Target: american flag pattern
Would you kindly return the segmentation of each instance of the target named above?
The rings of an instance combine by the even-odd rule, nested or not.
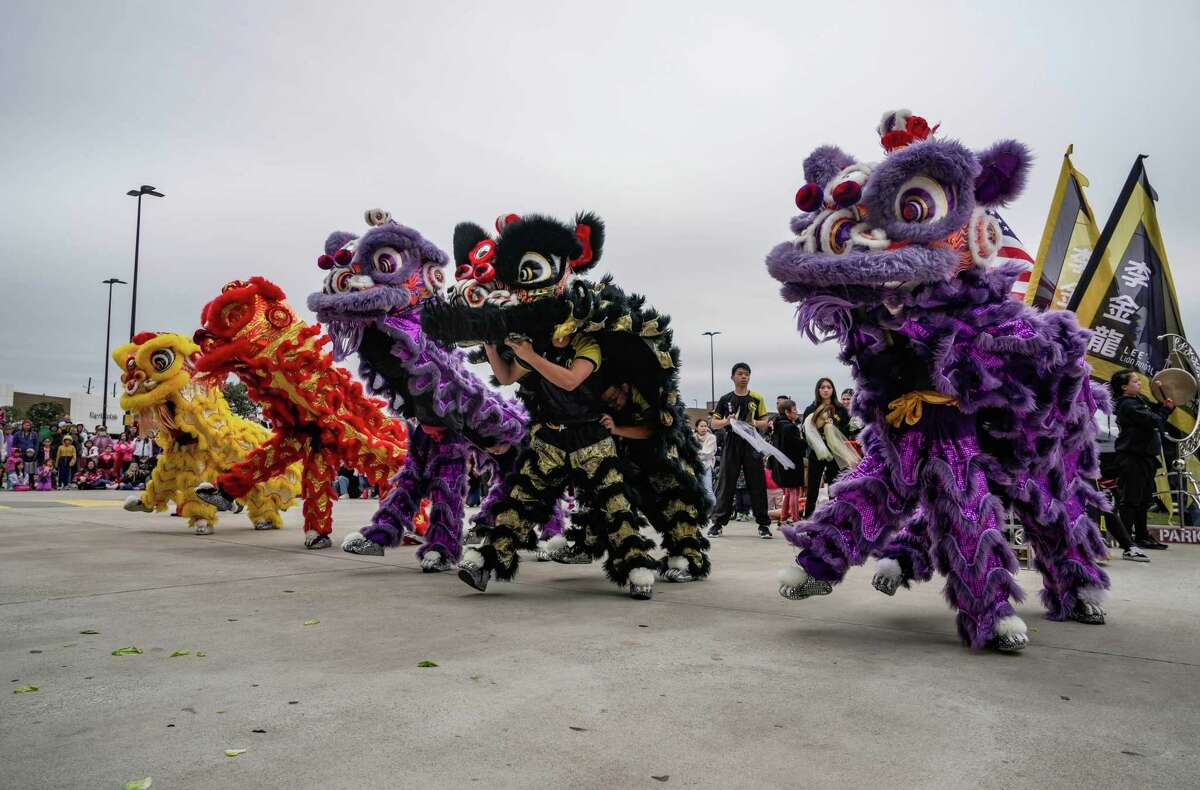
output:
[[[1019,239],[998,212],[989,208],[985,213],[996,220],[1002,233],[1002,241],[995,263],[997,265],[1008,263],[1021,263],[1025,268],[1018,276],[1010,291],[1010,296],[1019,301],[1024,301],[1029,287],[1032,270],[1035,262],[1023,246]]]

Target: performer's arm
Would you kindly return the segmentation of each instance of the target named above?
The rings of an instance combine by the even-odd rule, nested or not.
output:
[[[618,426],[610,415],[606,414],[602,416],[600,421],[603,427],[609,431],[612,435],[624,438],[637,440],[648,439],[651,435],[652,431],[649,426]]]
[[[573,391],[591,375],[596,366],[592,360],[578,357],[572,360],[570,367],[564,367],[549,361],[538,353],[528,341],[513,340],[508,343],[518,357],[526,362],[549,382],[566,391]]]
[[[491,344],[483,344],[490,365],[499,383],[503,385],[510,384],[521,378],[527,371],[516,364],[515,360],[505,360],[496,346]]]

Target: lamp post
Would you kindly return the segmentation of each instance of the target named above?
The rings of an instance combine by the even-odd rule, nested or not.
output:
[[[126,195],[137,198],[137,220],[135,232],[135,250],[131,310],[130,336],[132,340],[136,330],[136,314],[140,232],[141,200],[144,195],[151,195],[157,197],[164,197],[163,193],[156,191],[153,186],[143,185],[136,189],[129,190]]]
[[[710,342],[710,408],[715,408],[715,366],[714,345],[713,338],[722,333],[719,331],[706,331],[701,334],[707,336]]]
[[[108,376],[111,360],[109,359],[111,338],[111,322],[112,288],[114,284],[127,284],[126,282],[117,278],[111,278],[101,282],[108,285],[108,307],[106,317],[106,342],[104,356],[104,384],[102,390],[102,423],[107,429]]]

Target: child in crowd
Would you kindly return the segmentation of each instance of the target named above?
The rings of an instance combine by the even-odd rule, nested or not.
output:
[[[46,467],[50,468],[53,477],[56,463],[56,450],[51,437],[47,437],[42,440],[41,445],[37,452],[36,461],[36,467],[40,475],[42,467]],[[52,489],[54,485],[52,481],[51,485]]]
[[[111,451],[113,440],[108,434],[107,429],[104,425],[97,425],[94,440],[95,446],[100,454]]]
[[[39,465],[36,476],[36,483],[34,487],[36,491],[50,491],[54,490],[53,469],[49,462]]]
[[[77,453],[71,435],[63,437],[55,456],[55,465],[58,471],[57,488],[64,490],[72,484],[73,474],[77,465]]]
[[[108,488],[109,480],[101,471],[97,459],[93,457],[85,460],[83,468],[76,479],[76,483],[79,490],[103,490]]]
[[[774,445],[795,464],[793,469],[786,469],[775,459],[771,460],[772,470],[776,481],[781,487],[783,495],[780,517],[782,523],[794,523],[802,517],[801,503],[804,489],[805,459],[807,449],[799,423],[797,404],[792,399],[785,399],[779,403],[779,415],[776,420],[773,441]]]
[[[27,491],[31,490],[29,478],[29,474],[25,467],[25,462],[18,459],[7,475],[8,485],[11,491]]]
[[[98,459],[99,455],[99,451],[92,439],[88,439],[84,441],[83,449],[81,454],[83,459]]]

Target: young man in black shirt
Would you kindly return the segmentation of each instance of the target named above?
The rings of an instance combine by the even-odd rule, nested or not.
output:
[[[716,404],[711,423],[712,430],[725,430],[719,478],[709,537],[720,537],[732,514],[738,476],[741,471],[744,475],[760,537],[772,538],[768,513],[765,476],[762,455],[729,427],[735,421],[748,422],[755,430],[765,430],[768,425],[765,403],[762,395],[749,389],[751,370],[748,364],[738,361],[730,371],[735,390],[722,396]]]

